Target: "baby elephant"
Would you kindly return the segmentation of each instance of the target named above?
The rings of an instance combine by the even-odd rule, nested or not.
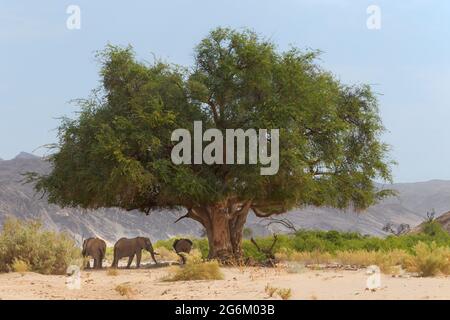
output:
[[[102,267],[102,262],[105,256],[106,250],[106,242],[103,240],[99,238],[92,238],[94,237],[84,240],[82,250],[82,256],[85,257],[92,257],[94,260],[94,266],[92,266],[96,269],[101,269]],[[90,264],[88,260],[87,266],[85,267],[90,268]]]
[[[186,258],[180,253],[184,253],[189,254],[192,248],[193,243],[191,240],[187,239],[178,239],[173,243],[173,247],[176,253],[180,256],[182,260],[182,264],[185,264],[186,262]]]
[[[124,257],[129,257],[127,267],[129,269],[132,262],[135,255],[136,255],[136,267],[139,268],[143,249],[147,250],[151,254],[153,261],[157,264],[155,257],[155,253],[149,238],[141,237],[137,237],[130,239],[126,238],[122,238],[118,240],[114,246],[114,257],[113,262],[111,267],[117,268],[119,260]]]

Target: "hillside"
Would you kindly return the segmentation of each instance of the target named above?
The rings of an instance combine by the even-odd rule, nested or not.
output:
[[[434,220],[435,221],[440,224],[443,228],[445,230],[450,233],[450,211],[441,215]],[[413,232],[419,232],[423,230],[424,226],[425,223],[422,223],[416,227],[411,231]]]
[[[140,235],[147,235],[153,240],[167,238],[174,235],[187,233],[196,235],[200,233],[201,227],[197,222],[186,219],[174,224],[173,223],[181,213],[161,211],[155,212],[148,216],[137,212],[128,212],[117,209],[105,209],[90,211],[80,209],[62,208],[50,204],[33,190],[32,185],[22,183],[23,177],[21,173],[32,171],[43,173],[49,170],[48,164],[41,159],[30,154],[22,153],[13,159],[0,161],[0,225],[8,215],[24,219],[35,218],[42,220],[45,226],[52,229],[69,231],[79,242],[83,238],[95,235],[113,243],[121,237],[130,237]]]

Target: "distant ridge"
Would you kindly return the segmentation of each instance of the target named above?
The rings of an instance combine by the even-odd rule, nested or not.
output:
[[[15,156],[13,160],[20,160],[20,159],[24,160],[31,159],[37,159],[41,158],[37,156],[30,153],[24,152],[20,152],[19,154]]]

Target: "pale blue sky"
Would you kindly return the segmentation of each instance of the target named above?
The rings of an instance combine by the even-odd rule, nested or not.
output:
[[[140,59],[152,60],[152,54],[176,63],[186,65],[192,64],[193,48],[210,29],[219,26],[227,26],[236,28],[249,27],[275,41],[282,50],[293,44],[302,48],[323,49],[322,64],[348,83],[370,83],[380,94],[380,110],[385,125],[389,131],[383,138],[394,147],[391,156],[400,164],[393,169],[395,182],[407,182],[434,179],[450,179],[450,14],[450,2],[441,0],[363,1],[302,0],[282,1],[243,0],[223,1],[201,0],[155,1],[124,1],[120,4],[110,1],[0,1],[0,158],[10,159],[21,151],[31,152],[41,145],[55,141],[55,129],[59,123],[57,116],[72,115],[76,109],[68,104],[68,100],[87,96],[92,88],[98,85],[98,66],[94,59],[94,51],[102,48],[109,42],[115,44],[133,44]],[[382,15],[381,30],[368,30],[366,26],[366,8],[373,3],[380,6]],[[71,3],[81,7],[81,30],[67,30],[66,25],[66,9]]]

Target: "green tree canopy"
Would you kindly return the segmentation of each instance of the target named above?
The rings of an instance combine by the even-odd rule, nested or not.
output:
[[[242,32],[220,28],[212,31],[195,49],[195,65],[189,69],[159,61],[148,63],[137,61],[132,48],[109,46],[98,55],[101,65],[101,85],[89,99],[79,100],[81,111],[77,119],[64,119],[60,127],[57,149],[48,159],[54,167],[50,174],[38,177],[36,188],[47,193],[50,201],[65,206],[79,206],[85,208],[116,207],[147,212],[155,208],[183,207],[189,210],[186,216],[200,222],[206,229],[210,245],[210,257],[228,258],[241,256],[242,231],[249,209],[259,216],[283,213],[292,208],[307,205],[363,209],[390,193],[385,190],[377,190],[373,179],[390,180],[390,162],[387,156],[388,146],[379,140],[383,127],[378,113],[376,97],[368,85],[350,86],[344,84],[317,64],[318,51],[303,52],[295,48],[280,53],[273,43],[248,30]],[[260,174],[260,165],[194,164],[173,165],[170,155],[175,142],[171,141],[171,132],[179,127],[193,131],[193,121],[202,121],[204,128],[276,129],[280,130],[280,162],[278,174],[270,176]]]

